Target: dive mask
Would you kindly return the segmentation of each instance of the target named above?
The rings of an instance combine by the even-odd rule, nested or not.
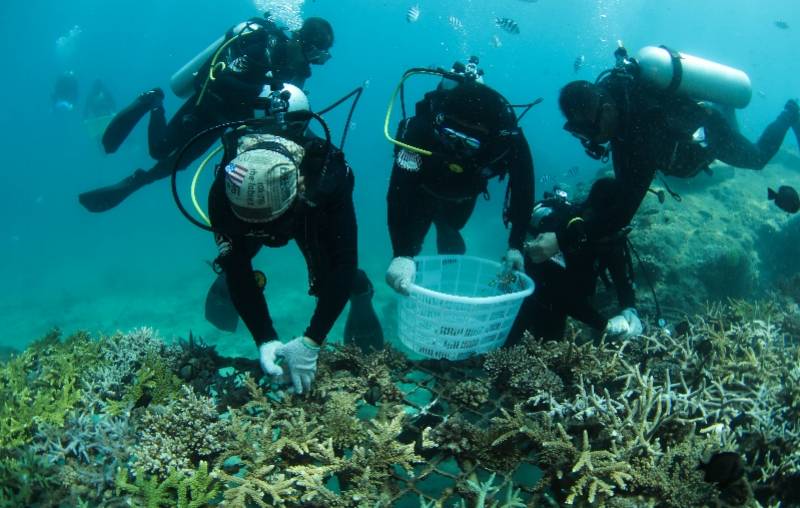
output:
[[[304,45],[303,51],[306,59],[310,64],[321,65],[327,62],[331,57],[331,52],[327,49],[322,49],[312,44]]]

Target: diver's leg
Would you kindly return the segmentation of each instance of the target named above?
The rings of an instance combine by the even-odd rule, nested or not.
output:
[[[394,255],[399,256],[413,256],[419,253],[432,223],[433,217],[434,198],[420,187],[418,180],[418,174],[402,170],[396,164],[392,170],[387,198],[387,222]]]
[[[459,203],[454,203],[443,201],[439,201],[439,206],[433,221],[436,227],[437,235],[437,250],[439,254],[452,254],[461,255],[466,252],[466,246],[463,238],[460,232],[463,228],[473,212],[476,201],[475,198]]]
[[[157,160],[163,160],[182,148],[193,136],[206,129],[214,126],[217,122],[197,110],[193,96],[183,104],[167,124],[163,107],[152,110],[148,127],[148,145],[150,156]]]
[[[736,167],[761,170],[774,157],[781,145],[789,128],[797,122],[798,116],[797,102],[789,101],[785,108],[775,120],[767,126],[756,143],[752,143],[730,125],[721,113],[714,111],[710,113],[707,125],[707,135],[709,146],[715,158]]]
[[[128,106],[116,114],[109,124],[104,132],[102,139],[102,143],[106,153],[115,153],[145,114],[155,108],[161,107],[163,113],[163,107],[161,104],[164,97],[163,91],[156,87],[155,89],[142,93]]]
[[[364,271],[358,268],[351,288],[350,301],[350,306],[344,329],[344,343],[348,345],[353,344],[359,347],[361,351],[367,353],[383,349],[384,345],[384,337],[382,327],[372,304],[372,300],[374,293],[373,285]]]
[[[153,167],[148,170],[138,169],[131,175],[112,185],[92,190],[79,195],[79,202],[89,211],[98,213],[110,210],[118,205],[129,196],[142,187],[156,181],[170,176],[175,167],[177,153],[166,159],[158,161]],[[216,141],[215,137],[209,135],[198,140],[184,155],[181,159],[179,170],[184,168],[208,150]]]
[[[792,125],[792,129],[795,135],[798,146],[799,149],[800,147],[800,121],[796,122]]]

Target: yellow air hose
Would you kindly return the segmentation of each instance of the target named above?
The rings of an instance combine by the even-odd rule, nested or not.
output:
[[[196,192],[197,183],[201,174],[212,157],[219,153],[224,148],[221,144],[207,156],[205,158],[199,166],[195,173],[191,183],[191,199],[196,211],[207,225],[211,226],[211,221],[200,205],[197,199]]]

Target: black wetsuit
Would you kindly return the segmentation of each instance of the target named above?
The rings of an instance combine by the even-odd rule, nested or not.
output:
[[[578,234],[558,231],[559,246],[563,249],[575,248],[574,240],[585,236],[590,239],[604,237],[628,225],[642,202],[657,170],[676,177],[692,177],[708,167],[712,161],[719,160],[736,167],[751,169],[762,169],[778,151],[793,121],[786,111],[766,128],[756,143],[750,142],[716,109],[683,96],[661,92],[636,81],[632,81],[612,76],[598,84],[612,96],[619,110],[619,125],[617,134],[609,141],[615,175],[626,188],[619,195],[614,205],[603,209],[588,207],[582,213],[583,222],[575,223],[582,231]],[[705,131],[706,143],[693,142],[693,134],[702,127]]]
[[[535,292],[523,302],[505,345],[510,346],[518,343],[527,329],[534,337],[546,340],[560,340],[564,335],[567,317],[578,320],[599,331],[604,330],[609,318],[598,311],[592,301],[598,278],[607,276],[616,291],[620,308],[635,307],[635,299],[630,258],[626,235],[618,233],[602,240],[586,243],[582,249],[567,252],[559,256],[559,262],[551,259],[542,263],[532,263],[526,255],[525,272],[535,281]],[[554,202],[549,204],[557,209],[550,223],[560,222],[563,217],[579,214],[582,207],[567,204],[563,202]],[[542,229],[529,231],[534,238]]]
[[[211,59],[205,63],[198,73],[195,82],[195,93],[187,100],[173,117],[167,123],[163,106],[152,110],[148,127],[149,154],[159,162],[147,172],[150,182],[171,175],[177,153],[193,136],[206,129],[221,123],[252,118],[255,101],[267,83],[289,83],[301,87],[311,74],[310,66],[307,62],[293,65],[287,56],[288,37],[272,23],[260,18],[253,18],[248,21],[262,26],[263,33],[241,36],[259,38],[246,45],[240,45],[238,41],[232,43],[218,56],[218,61],[225,64],[224,70],[214,72],[215,80],[207,80],[207,88],[198,105],[198,100],[209,71]],[[181,157],[179,168],[183,169],[208,150],[218,139],[218,132],[194,143]],[[225,42],[235,35],[232,27],[226,34]],[[254,59],[253,54],[259,54],[259,60]]]
[[[357,265],[357,228],[352,195],[354,177],[341,152],[334,148],[324,174],[325,144],[317,138],[310,138],[304,144],[306,152],[300,167],[306,189],[305,193],[314,205],[298,200],[289,211],[274,221],[266,224],[255,224],[242,221],[233,214],[226,196],[223,171],[218,173],[209,195],[209,215],[214,228],[225,233],[214,235],[218,244],[228,243],[229,251],[216,260],[225,273],[232,302],[258,345],[278,338],[270,316],[265,296],[255,280],[251,261],[262,246],[279,247],[294,239],[305,258],[309,270],[310,293],[317,298],[317,304],[309,325],[304,334],[319,344],[323,342],[348,300]]]
[[[480,153],[472,159],[461,158],[444,147],[433,131],[431,116],[418,106],[416,115],[400,122],[397,138],[410,145],[434,152],[431,156],[419,155],[402,148],[396,149],[387,198],[388,206],[388,225],[393,248],[393,256],[415,256],[420,252],[426,235],[432,223],[437,227],[437,251],[442,254],[463,254],[466,248],[460,232],[472,214],[478,196],[485,193],[489,178],[509,176],[507,218],[511,225],[509,247],[521,250],[532,208],[534,191],[532,156],[526,139],[521,130],[489,147],[486,154]]]

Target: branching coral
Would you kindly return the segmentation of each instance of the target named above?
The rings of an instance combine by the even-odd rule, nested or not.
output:
[[[129,480],[127,468],[119,468],[116,480],[117,495],[126,495],[128,504],[153,508],[167,507],[186,508],[201,508],[216,503],[219,492],[219,484],[214,474],[208,474],[208,464],[201,460],[196,470],[179,472],[173,470],[162,480],[155,476],[147,475],[141,468],[137,469],[133,484]]]
[[[29,349],[0,366],[0,459],[3,450],[30,443],[37,426],[48,424],[62,426],[67,415],[81,399],[79,363],[92,363],[96,357],[96,346],[86,334],[79,333],[60,342],[60,332],[54,331],[32,345]]]
[[[541,359],[531,355],[526,345],[517,345],[510,348],[496,350],[487,354],[484,367],[493,383],[500,387],[509,389],[520,396],[527,397],[542,392],[558,394],[563,388],[563,381],[543,363]]]
[[[528,337],[517,347],[491,354],[482,365],[494,382],[490,392],[480,372],[481,359],[465,364],[417,363],[412,368],[387,352],[365,355],[343,348],[322,352],[316,388],[302,397],[266,389],[246,373],[253,362],[235,360],[227,380],[237,402],[220,417],[217,402],[185,386],[180,392],[176,369],[192,379],[195,367],[209,374],[200,385],[216,397],[220,378],[209,365],[192,364],[190,354],[165,347],[150,330],[93,341],[83,334],[62,342],[54,334],[0,367],[2,442],[0,449],[0,505],[104,505],[199,506],[203,505],[317,507],[388,506],[421,492],[430,500],[436,474],[453,481],[435,503],[480,504],[485,507],[530,504],[628,507],[775,506],[779,501],[791,506],[799,497],[795,481],[800,475],[800,350],[797,339],[780,328],[786,321],[782,307],[731,302],[669,329],[658,328],[630,342],[586,341],[574,331],[564,342],[540,342]],[[421,409],[412,422],[406,421],[402,399],[415,384],[428,402],[408,402]],[[480,483],[473,473],[489,470],[504,479]],[[720,456],[742,466],[719,469]],[[124,342],[133,349],[126,353],[113,349]],[[114,468],[118,471],[113,492],[109,479]],[[35,460],[36,454],[50,457],[52,464]],[[421,443],[427,464],[414,450]],[[534,460],[543,474],[531,471]],[[140,442],[130,443],[134,430]]]
[[[619,459],[619,454],[617,450],[592,450],[589,441],[588,432],[584,429],[580,454],[570,473],[577,477],[566,499],[566,504],[573,504],[577,498],[584,496],[589,503],[599,502],[602,506],[606,500],[614,495],[615,488],[626,489],[626,482],[632,479],[631,466],[627,463]]]
[[[165,406],[155,406],[149,409],[142,418],[141,426],[142,432],[137,450],[136,464],[147,473],[158,475],[164,478],[172,471],[188,473],[194,470],[201,460],[213,460],[224,448],[228,432],[226,423],[220,420],[212,399],[196,395],[190,387],[184,385],[182,397],[171,402]]]

